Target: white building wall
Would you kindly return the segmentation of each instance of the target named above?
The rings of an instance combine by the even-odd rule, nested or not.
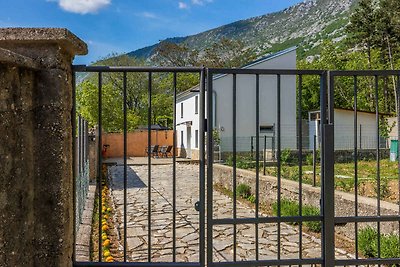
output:
[[[251,151],[251,136],[256,136],[256,84],[255,75],[237,75],[237,151]],[[225,152],[232,151],[232,138],[233,134],[232,123],[233,96],[232,93],[232,75],[226,75],[213,80],[214,118],[214,127],[220,130],[221,144],[221,150]],[[296,77],[283,75],[281,78],[281,145],[282,149],[288,148],[292,149],[296,149]],[[195,136],[196,130],[199,131],[199,114],[195,114],[195,100],[196,96],[200,97],[198,92],[188,92],[186,96],[180,95],[176,106],[177,112],[177,148],[188,149],[199,152],[195,146]],[[277,113],[277,79],[276,75],[260,75],[260,94],[259,99],[260,111],[260,126],[276,124],[274,129],[276,133]],[[253,65],[247,68],[254,69],[296,69],[296,50],[287,53]],[[192,137],[190,143],[186,142],[189,129]],[[268,139],[267,147],[271,147],[272,139]],[[181,103],[183,103],[183,118],[181,118]],[[192,126],[187,128],[187,122],[192,122]],[[260,150],[264,142],[260,139]],[[183,130],[183,140],[181,135]],[[262,132],[259,136],[263,136]]]
[[[335,149],[352,149],[354,146],[354,111],[335,109],[334,113],[335,135]],[[377,145],[377,132],[376,115],[372,113],[358,112],[357,119],[357,140],[358,148],[365,149],[375,149]],[[360,124],[361,126],[361,132],[360,129]]]
[[[256,75],[237,75],[237,97],[236,101],[237,119],[237,151],[251,151],[251,137],[256,135]],[[216,116],[215,126],[220,129],[221,145],[223,151],[232,151],[233,121],[232,117],[233,107],[233,94],[232,89],[233,83],[233,79],[232,75],[228,75],[214,81],[213,87],[216,97]],[[291,149],[296,149],[296,76],[281,76],[281,145],[282,149],[288,148]],[[275,133],[277,122],[277,79],[276,75],[260,75],[260,85],[259,106],[260,126],[265,125],[275,125]],[[289,53],[258,64],[249,68],[266,69],[296,69],[296,50]],[[267,148],[271,146],[271,139],[268,139]],[[260,140],[260,150],[263,146],[263,140]],[[264,134],[260,132],[260,137]],[[254,149],[255,147],[255,138],[254,140]]]
[[[191,152],[194,150],[198,150],[198,146],[196,149],[196,140],[195,136],[196,132],[199,133],[199,120],[200,104],[198,101],[198,114],[195,113],[195,107],[196,95],[199,102],[199,93],[193,93],[188,96],[183,98],[177,103],[176,108],[177,140],[177,147],[182,149],[188,153],[186,157],[191,157]],[[181,115],[181,103],[183,103],[183,118]],[[191,136],[189,144],[188,141],[188,134]],[[182,136],[181,132],[183,132],[183,141]],[[187,127],[191,124],[191,127]]]
[[[335,150],[346,150],[354,148],[354,135],[355,131],[354,126],[354,111],[348,110],[338,109],[334,109],[334,132]],[[358,112],[357,117],[357,145],[358,149],[375,149],[377,145],[377,132],[376,115],[372,113],[362,112]],[[309,123],[310,135],[310,149],[313,149],[312,141],[314,133],[319,136],[316,126],[316,121],[312,121]]]

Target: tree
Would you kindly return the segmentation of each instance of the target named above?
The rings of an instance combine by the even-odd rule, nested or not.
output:
[[[199,66],[199,52],[195,49],[190,49],[184,44],[178,44],[166,41],[162,41],[155,49],[155,56],[153,60],[155,62],[162,66],[172,66],[176,67]]]
[[[123,122],[124,118],[123,113],[123,96],[110,84],[105,84],[102,88],[102,127],[105,132],[120,132],[123,128]],[[85,81],[78,86],[76,95],[77,99],[77,112],[87,120],[91,128],[95,127],[98,123],[99,107],[98,95],[99,91],[98,87],[89,81]],[[137,128],[140,118],[131,110],[127,110],[127,127],[129,131]]]
[[[374,0],[361,0],[358,6],[353,13],[350,18],[350,23],[347,27],[347,31],[349,35],[348,40],[350,44],[360,46],[361,49],[366,49],[368,57],[369,67],[371,70],[371,50],[375,43],[376,35],[376,31],[377,31],[375,22],[377,17],[376,11],[373,6],[374,4]]]
[[[399,54],[400,50],[400,1],[396,0],[382,0],[378,2],[373,0],[361,0],[358,6],[350,18],[350,23],[347,29],[350,43],[357,46],[362,49],[366,46],[369,60],[369,69],[373,69],[371,62],[372,58],[371,51],[375,49],[380,52],[381,66],[385,69],[396,69],[396,63],[400,58]],[[384,86],[385,90],[384,94],[387,98],[393,95],[396,108],[398,106],[397,99],[397,87],[395,77],[392,77],[391,84],[393,90],[391,95],[387,89],[389,86],[389,81],[386,81]],[[392,108],[387,107],[386,111],[388,111]]]
[[[218,68],[235,68],[240,67],[251,61],[255,59],[255,53],[249,48],[247,48],[243,42],[239,40],[234,40],[226,38],[222,38],[217,42],[216,42],[205,50],[204,56],[201,58],[202,65],[209,67]]]

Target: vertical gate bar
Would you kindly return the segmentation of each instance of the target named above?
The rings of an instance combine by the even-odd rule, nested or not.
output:
[[[98,133],[99,137],[98,144],[98,187],[99,205],[98,209],[99,215],[99,224],[98,229],[99,233],[98,244],[98,252],[99,262],[102,262],[102,241],[101,237],[102,231],[102,72],[98,72]]]
[[[80,171],[82,175],[83,171],[83,145],[84,147],[83,140],[83,120],[81,116],[79,116],[80,124]]]
[[[277,213],[278,217],[281,217],[281,76],[279,73],[277,76]],[[277,249],[278,253],[277,258],[279,261],[281,258],[281,254],[280,256],[281,250],[281,226],[280,222],[278,222],[277,229],[277,236],[278,234],[277,243]]]
[[[320,207],[320,212],[323,216],[322,241],[321,257],[324,259],[324,263],[327,261],[325,256],[326,252],[325,245],[326,247],[325,237],[326,233],[325,229],[326,227],[325,220],[326,222],[325,215],[325,172],[324,174],[325,166],[325,161],[324,157],[325,149],[325,144],[324,137],[322,134],[323,126],[326,122],[327,114],[327,89],[325,84],[326,82],[324,79],[325,75],[321,75],[320,78],[320,128],[316,130],[319,131],[321,137],[320,142],[320,176],[321,192]],[[334,76],[330,76],[329,83],[330,87],[334,88]]]
[[[80,175],[82,171],[81,160],[81,146],[82,148],[81,139],[81,128],[82,130],[81,123],[81,117],[82,116],[78,115],[78,172]],[[80,182],[80,179],[79,180]]]
[[[152,103],[151,99],[152,95],[152,72],[148,72],[148,126],[148,262],[151,262],[151,158],[152,154],[151,147],[151,123],[152,107]]]
[[[78,209],[79,217],[78,215],[79,220],[78,223],[82,222],[81,221],[81,215],[82,195],[82,173],[83,175],[82,168],[83,170],[82,165],[82,119],[80,115],[78,117],[78,148],[78,154],[79,162],[78,177],[79,181],[78,186],[78,194],[79,196],[78,201],[79,201],[78,205]]]
[[[253,136],[251,136],[251,158],[253,161],[253,156],[254,150],[253,152],[254,147],[253,149],[254,146],[253,141]]]
[[[381,214],[380,205],[380,199],[381,195],[380,190],[381,190],[380,171],[380,157],[379,153],[380,153],[379,122],[380,124],[379,115],[379,98],[378,94],[379,82],[379,78],[376,74],[375,77],[375,94],[376,116],[376,127],[377,125],[376,140],[377,144],[376,149],[376,153],[377,167],[376,171],[377,179],[377,214],[378,218]],[[381,234],[380,227],[380,221],[377,222],[378,234],[378,258],[380,258],[381,254],[381,243],[380,232]]]
[[[200,203],[199,233],[200,237],[199,244],[200,253],[199,258],[200,266],[203,267],[205,266],[205,257],[206,253],[205,248],[206,250],[205,241],[205,164],[206,166],[205,159],[205,94],[206,78],[205,67],[201,71],[200,102],[200,123],[199,127],[200,133],[200,149],[199,153],[200,159]]]
[[[85,124],[86,136],[86,143],[85,158],[85,162],[87,162],[89,155],[89,125],[87,120],[85,120]]]
[[[321,173],[323,184],[322,182],[323,224],[323,252],[324,266],[329,267],[334,266],[335,258],[335,244],[334,233],[335,229],[334,222],[335,213],[334,208],[334,125],[333,127],[334,119],[333,115],[334,103],[333,93],[334,89],[334,77],[329,71],[321,75],[321,95],[320,93],[322,139],[321,154]]]
[[[172,232],[173,240],[173,262],[176,262],[176,106],[177,84],[177,74],[175,71],[173,74],[173,105],[174,103],[173,112],[173,131],[174,129],[173,137],[173,141],[174,145],[173,150],[173,182],[172,180],[173,186],[173,223],[172,227],[173,233]]]
[[[267,137],[268,136],[264,135],[264,142],[263,157],[263,174],[265,177],[266,173],[266,153],[267,141]]]
[[[233,148],[233,159],[232,163],[233,167],[233,181],[232,183],[233,187],[232,192],[233,190],[233,218],[236,219],[237,217],[237,206],[236,185],[237,181],[236,180],[236,161],[237,157],[236,144],[236,127],[237,129],[236,121],[237,117],[236,110],[237,87],[236,80],[236,74],[233,74],[233,109],[232,111],[233,119],[232,123],[233,127],[233,138],[232,142]],[[237,247],[236,249],[237,242],[237,238],[236,234],[237,230],[237,226],[235,223],[233,226],[233,259],[236,263],[236,259]]]
[[[124,216],[123,220],[124,220],[123,226],[124,230],[124,238],[123,242],[124,246],[123,250],[124,258],[124,262],[128,261],[127,260],[127,73],[123,71],[123,128],[124,142],[123,140],[124,157],[123,161],[124,167]]]
[[[72,76],[72,109],[71,113],[72,135],[72,160],[73,190],[73,224],[74,222],[73,231],[73,253],[72,258],[74,264],[76,261],[76,219],[77,221],[76,214],[76,210],[77,212],[76,205],[77,204],[76,197],[76,191],[77,193],[76,186],[76,178],[77,180],[76,173],[76,73],[77,72],[73,71]]]
[[[302,190],[303,174],[302,176],[303,167],[302,156],[303,150],[302,148],[303,144],[302,137],[303,139],[302,128],[302,75],[299,75],[298,86],[298,140],[298,148],[299,170],[299,216],[302,216]],[[299,258],[302,259],[302,222],[299,222]]]
[[[213,73],[207,68],[207,130],[207,266],[211,266],[213,261],[213,254],[212,256],[213,248],[213,192],[213,139],[212,135],[213,127],[213,109],[212,111],[213,103],[213,93],[212,95],[213,87]]]
[[[255,192],[256,196],[255,211],[255,217],[259,219],[259,171],[260,143],[259,145],[260,133],[259,129],[260,127],[260,115],[259,117],[260,109],[260,102],[259,98],[260,94],[260,89],[259,74],[256,74],[256,188]],[[256,255],[256,261],[258,261],[259,257],[259,238],[258,223],[256,223],[255,226],[255,237],[256,241],[255,245]]]
[[[357,142],[358,134],[358,111],[357,113],[358,105],[357,93],[358,87],[357,81],[357,77],[356,75],[353,77],[354,81],[354,123],[353,127],[354,131],[354,179],[355,203],[355,216],[358,217],[358,140]],[[355,256],[357,260],[359,258],[358,247],[358,224],[359,223],[355,222]]]
[[[397,78],[397,88],[396,92],[397,100],[397,104],[396,108],[397,114],[397,139],[399,143],[400,139],[400,75],[398,75]],[[400,216],[400,148],[399,144],[398,142],[397,148],[397,159],[398,179],[398,204],[399,208],[398,213]],[[400,220],[398,223],[398,227],[399,239],[398,241],[400,245]]]

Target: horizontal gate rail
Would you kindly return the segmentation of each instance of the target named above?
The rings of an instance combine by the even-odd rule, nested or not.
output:
[[[213,219],[213,224],[216,225],[230,225],[228,224],[234,225],[247,224],[268,223],[276,223],[274,222],[283,223],[289,223],[310,221],[321,221],[323,220],[323,216],[289,216],[291,217],[282,216],[280,217],[273,216],[269,217],[249,218],[240,218],[232,219],[228,218],[218,219]]]
[[[73,70],[76,72],[133,72],[143,72],[143,73],[147,72],[164,73],[168,72],[173,73],[200,73],[204,69],[201,67],[146,67],[124,66],[95,66],[77,65],[73,65]]]
[[[144,262],[91,262],[76,262],[75,261],[74,266],[79,267],[131,267],[201,267],[200,263],[187,263],[183,262],[179,263],[167,262],[150,262],[152,263]]]

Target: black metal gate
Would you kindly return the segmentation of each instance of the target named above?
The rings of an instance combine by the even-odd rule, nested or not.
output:
[[[102,129],[102,81],[104,73],[115,72],[121,73],[124,100],[123,111],[124,116],[123,135],[124,156],[122,165],[124,169],[123,262],[113,263],[83,262],[74,262],[74,266],[241,266],[254,266],[311,265],[334,266],[380,264],[399,264],[399,258],[381,258],[381,222],[396,222],[400,225],[400,205],[398,214],[386,215],[381,214],[380,180],[379,109],[376,104],[377,140],[376,146],[377,186],[378,190],[376,215],[361,216],[358,212],[357,169],[358,154],[357,137],[357,77],[375,77],[375,102],[379,103],[379,77],[395,76],[398,81],[399,71],[359,71],[289,70],[241,69],[171,68],[129,67],[74,66],[75,73],[80,72],[97,73],[98,90],[98,129]],[[172,175],[173,190],[172,194],[173,224],[172,259],[168,262],[152,262],[151,205],[151,177],[152,155],[148,153],[148,229],[148,258],[146,262],[131,262],[126,250],[127,212],[127,112],[126,107],[127,73],[142,73],[147,75],[148,101],[148,151],[151,151],[152,73],[170,73],[174,76],[171,84],[174,99],[173,118],[174,141]],[[177,76],[181,73],[199,73],[199,189],[198,202],[195,207],[199,213],[199,234],[198,262],[180,262],[176,258],[176,196],[177,94]],[[335,81],[339,77],[354,77],[354,165],[355,193],[354,216],[336,216],[335,181],[335,149],[334,124]],[[304,156],[303,116],[305,111],[302,107],[304,77],[316,77],[319,81],[319,102],[321,141],[320,183],[319,192],[320,197],[319,214],[313,215],[303,215],[304,193],[303,168]],[[252,121],[251,125],[255,137],[254,188],[254,216],[238,214],[237,188],[239,152],[237,145],[238,134],[245,128],[240,125],[244,121]],[[266,115],[265,108],[267,98],[275,104],[268,107],[274,120],[269,123],[274,125],[276,157],[276,185],[271,193],[276,193],[276,215],[267,215],[263,213],[262,201],[265,197],[265,189],[260,188],[260,157],[260,127]],[[229,153],[232,162],[231,175],[231,217],[219,217],[214,214],[216,203],[214,197],[215,172],[214,151],[215,140],[214,129],[222,131],[231,131],[230,142],[232,149]],[[293,148],[298,168],[297,197],[292,197],[298,204],[297,214],[293,216],[282,215],[283,191],[287,189],[282,184],[282,155],[286,147]],[[358,223],[377,223],[378,235],[378,257],[371,259],[362,258],[358,252]],[[341,259],[336,257],[335,236],[336,227],[348,223],[355,223],[355,258]],[[311,222],[320,222],[322,230],[320,237],[319,255],[306,258],[303,254],[303,225]],[[226,227],[231,230],[231,259],[216,260],[214,244],[218,239],[214,236],[217,227]],[[243,225],[249,225],[254,231],[253,240],[255,255],[248,259],[238,258],[238,229]],[[259,241],[268,238],[260,235],[260,227],[267,224],[276,226],[276,258],[266,258],[259,254],[264,245]],[[286,256],[281,252],[284,246],[282,238],[285,234],[282,227],[288,223],[297,225],[297,255]],[[288,112],[287,107],[291,100],[287,98],[287,89],[294,84],[294,116],[295,134],[292,141],[286,134],[289,128],[283,120]],[[229,120],[228,127],[217,126],[216,120],[220,120],[220,109],[216,106],[217,98],[222,98],[229,110],[224,118]],[[229,79],[230,86],[222,90],[217,78]],[[246,104],[243,96],[243,84],[253,91],[246,93],[251,101]],[[102,131],[98,130],[98,151],[102,150]],[[254,115],[243,118],[243,105]],[[101,174],[102,156],[98,152],[98,173]],[[99,194],[99,222],[102,222],[101,198]],[[102,260],[101,241],[100,237],[98,241],[99,251],[98,259]],[[100,193],[102,188],[102,181],[98,178],[97,185]],[[400,195],[400,164],[399,166],[399,191]],[[400,92],[397,81],[397,98]]]

